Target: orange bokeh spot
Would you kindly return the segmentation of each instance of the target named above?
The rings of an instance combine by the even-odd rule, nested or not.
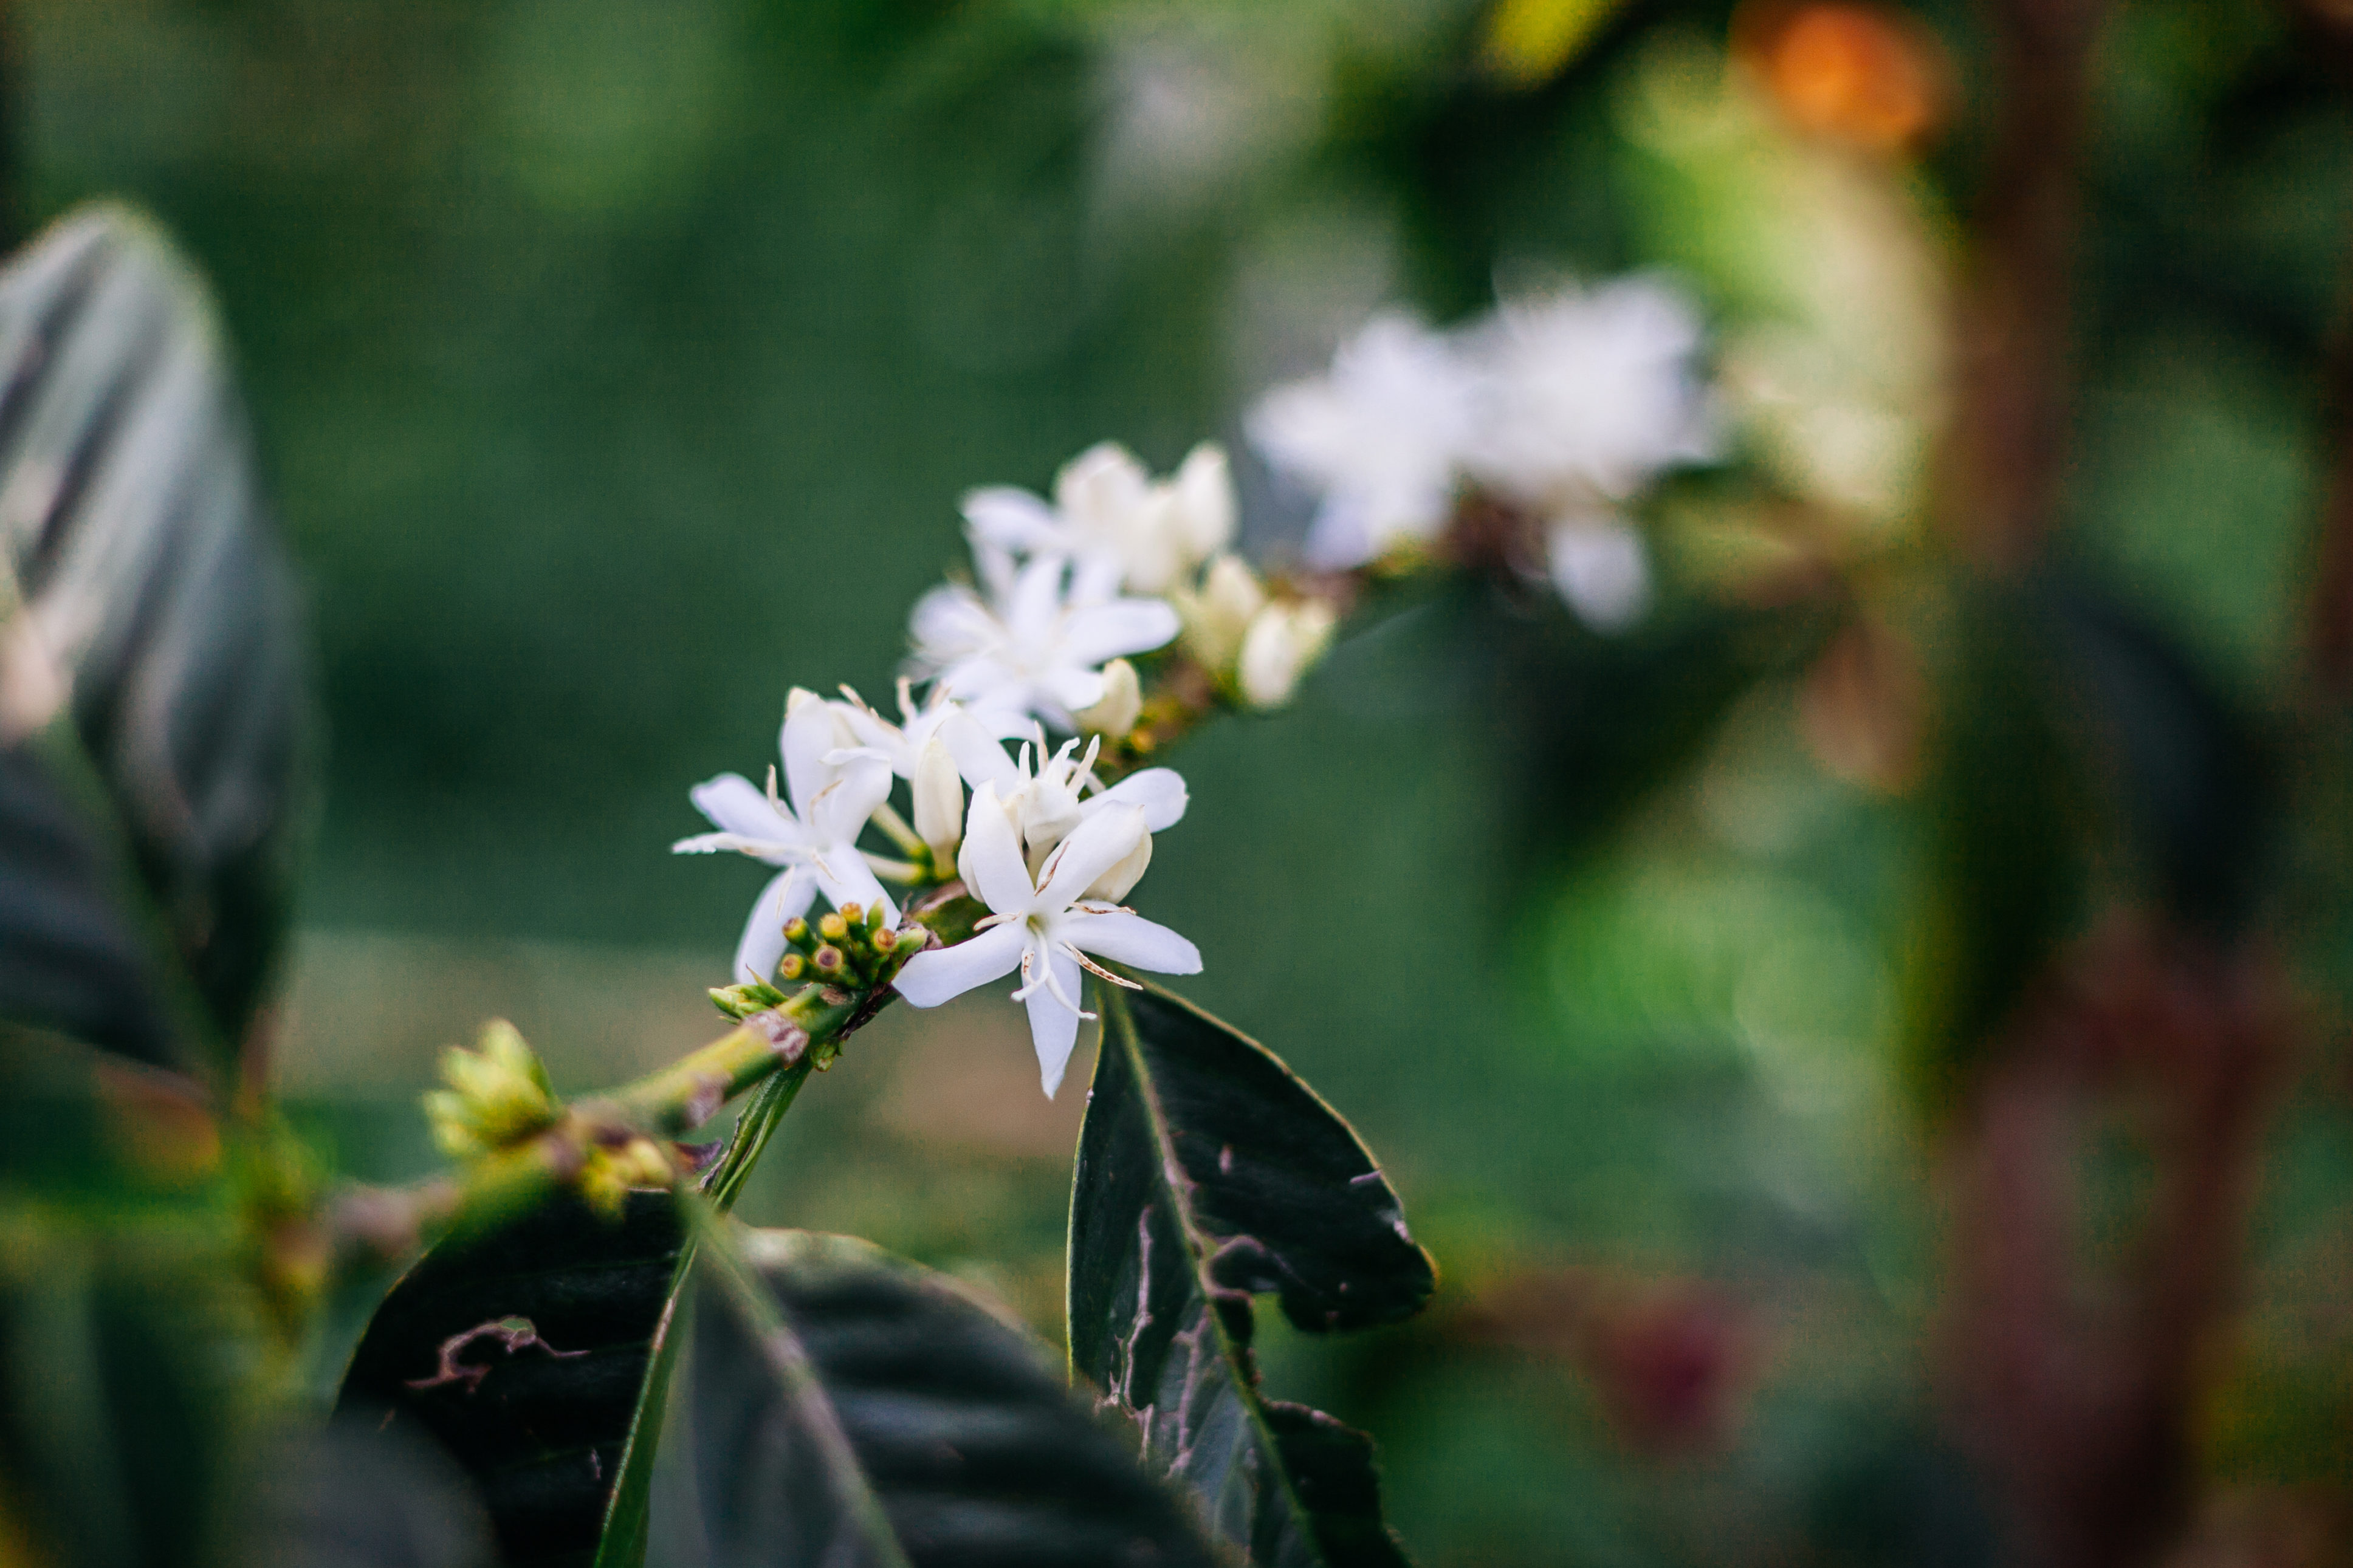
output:
[[[1919,23],[1890,8],[1844,0],[1746,6],[1734,22],[1734,50],[1756,74],[1778,106],[1799,129],[1878,152],[1894,153],[1915,147],[1944,121],[1949,98],[1949,68],[1939,43]]]

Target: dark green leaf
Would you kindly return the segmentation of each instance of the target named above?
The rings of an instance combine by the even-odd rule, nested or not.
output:
[[[1072,1365],[1143,1427],[1148,1457],[1195,1491],[1220,1534],[1262,1563],[1388,1566],[1403,1559],[1380,1521],[1369,1440],[1315,1413],[1263,1400],[1250,1348],[1254,1294],[1277,1293],[1291,1321],[1314,1332],[1392,1323],[1419,1310],[1435,1286],[1430,1259],[1408,1235],[1396,1194],[1352,1130],[1283,1064],[1254,1042],[1165,992],[1103,989],[1103,1037],[1080,1149],[1072,1209],[1069,1298]]]
[[[700,1295],[687,1428],[692,1440],[702,1531],[713,1568],[771,1564],[911,1565],[914,1568],[1080,1568],[1120,1564],[1205,1568],[1218,1561],[1178,1496],[1157,1484],[1071,1391],[1041,1346],[987,1310],[956,1284],[851,1239],[787,1231],[749,1234],[740,1245],[749,1270],[724,1281],[714,1247]]]
[[[22,699],[48,668],[69,694],[59,721],[8,751],[0,785],[0,1012],[53,1026],[150,1061],[198,1067],[189,1032],[234,1047],[259,997],[285,915],[305,711],[290,580],[263,512],[246,426],[210,301],[189,268],[152,226],[119,208],[95,207],[66,221],[0,272],[0,530],[15,589],[0,578],[0,618],[13,614],[0,679]],[[145,911],[119,896],[136,887]]]
[[[420,1428],[438,1439],[480,1489],[510,1565],[586,1565],[595,1558],[628,1441],[668,1329],[686,1237],[675,1203],[667,1194],[633,1194],[620,1223],[609,1223],[567,1196],[485,1235],[446,1242],[421,1259],[387,1296],[355,1352],[338,1408],[381,1419],[396,1429]]]

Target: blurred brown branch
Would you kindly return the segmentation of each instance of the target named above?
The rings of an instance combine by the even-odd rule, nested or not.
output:
[[[2047,532],[2065,458],[2073,402],[2070,324],[2087,63],[2106,8],[2105,0],[1993,0],[1985,9],[1996,45],[2000,98],[1994,146],[1974,216],[1974,247],[1957,324],[1958,400],[1945,475],[1948,528],[1962,554],[1996,570],[2016,570],[2032,558]]]
[[[1944,1334],[1947,1401],[1960,1437],[2003,1494],[2028,1562],[2057,1568],[2116,1568],[2155,1561],[2185,1526],[2193,1502],[2191,1420],[2209,1346],[2236,1302],[2245,1226],[2260,1164],[2260,1139],[2292,1058],[2295,1029],[2276,965],[2260,950],[2224,951],[2206,938],[2121,921],[2084,946],[2021,1018],[2001,1063],[1980,1079],[1951,1159],[1952,1279]],[[2154,1173],[2132,1248],[2113,1268],[2084,1266],[2085,1150],[2111,1116],[2135,1132]]]

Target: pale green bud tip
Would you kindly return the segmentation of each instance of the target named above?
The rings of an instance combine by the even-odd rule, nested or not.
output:
[[[1124,736],[1133,730],[1141,716],[1143,702],[1140,679],[1133,664],[1124,658],[1107,664],[1101,672],[1104,682],[1103,696],[1093,705],[1074,715],[1081,731],[1114,737]]]
[[[805,942],[808,935],[808,927],[805,918],[796,916],[784,923],[783,933],[787,941],[797,944]]]

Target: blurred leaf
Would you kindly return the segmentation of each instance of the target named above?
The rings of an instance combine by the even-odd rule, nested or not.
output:
[[[1209,1566],[1219,1557],[1198,1535],[1180,1498],[1158,1486],[1070,1389],[1039,1346],[948,1280],[851,1238],[774,1230],[743,1237],[741,1261],[706,1249],[702,1294],[697,1315],[692,1379],[681,1435],[691,1434],[702,1528],[713,1568],[750,1563],[904,1564],[923,1568],[1018,1563],[1028,1568],[1117,1563]]]
[[[1210,1016],[1155,988],[1134,993],[1103,986],[1103,1037],[1079,1152],[1071,1216],[1069,1300],[1071,1363],[1145,1430],[1146,1456],[1195,1490],[1219,1533],[1262,1563],[1388,1564],[1404,1561],[1379,1517],[1370,1441],[1318,1413],[1263,1400],[1252,1355],[1253,1293],[1278,1292],[1289,1321],[1313,1331],[1373,1327],[1413,1315],[1435,1288],[1429,1257],[1408,1236],[1397,1196],[1352,1129],[1270,1052]]]
[[[148,1224],[119,1222],[103,1235],[61,1218],[17,1210],[0,1217],[0,1477],[5,1477],[7,1511],[18,1511],[47,1562],[80,1568],[167,1568],[206,1562],[216,1502],[256,1326],[216,1234],[157,1216]]]
[[[286,913],[304,709],[290,580],[264,516],[244,419],[210,300],[185,261],[149,223],[118,207],[94,207],[65,222],[0,272],[0,530],[20,601],[0,645],[0,731],[40,727],[60,697],[58,721],[0,756],[0,1008],[153,1062],[195,1068],[192,1029],[232,1053],[258,1000]],[[169,1018],[175,979],[142,957],[148,929],[158,928],[194,994],[188,1017]],[[154,913],[123,909],[121,896],[135,880]]]
[[[1930,772],[1924,795],[1931,843],[1921,879],[1926,907],[1905,982],[1918,1087],[1934,1100],[1949,1092],[1955,1077],[1981,1057],[2029,982],[2043,968],[2081,905],[2086,804],[2076,748],[2071,745],[2059,708],[2058,672],[2046,632],[2021,599],[1987,584],[1963,590],[1953,642],[1956,652],[1943,678],[1939,731],[1931,742]]]
[[[370,1429],[364,1422],[344,1419],[280,1431],[260,1445],[233,1542],[233,1562],[254,1568],[490,1568],[495,1563],[487,1519],[465,1479],[427,1440]]]
[[[438,1440],[480,1488],[510,1567],[587,1563],[596,1557],[641,1407],[659,1411],[668,1355],[671,1310],[688,1239],[675,1204],[668,1194],[635,1193],[619,1223],[607,1222],[568,1195],[550,1202],[525,1217],[484,1234],[445,1242],[423,1258],[387,1296],[353,1355],[337,1409],[380,1418],[389,1430],[421,1429]],[[630,1525],[642,1551],[642,1517]]]

